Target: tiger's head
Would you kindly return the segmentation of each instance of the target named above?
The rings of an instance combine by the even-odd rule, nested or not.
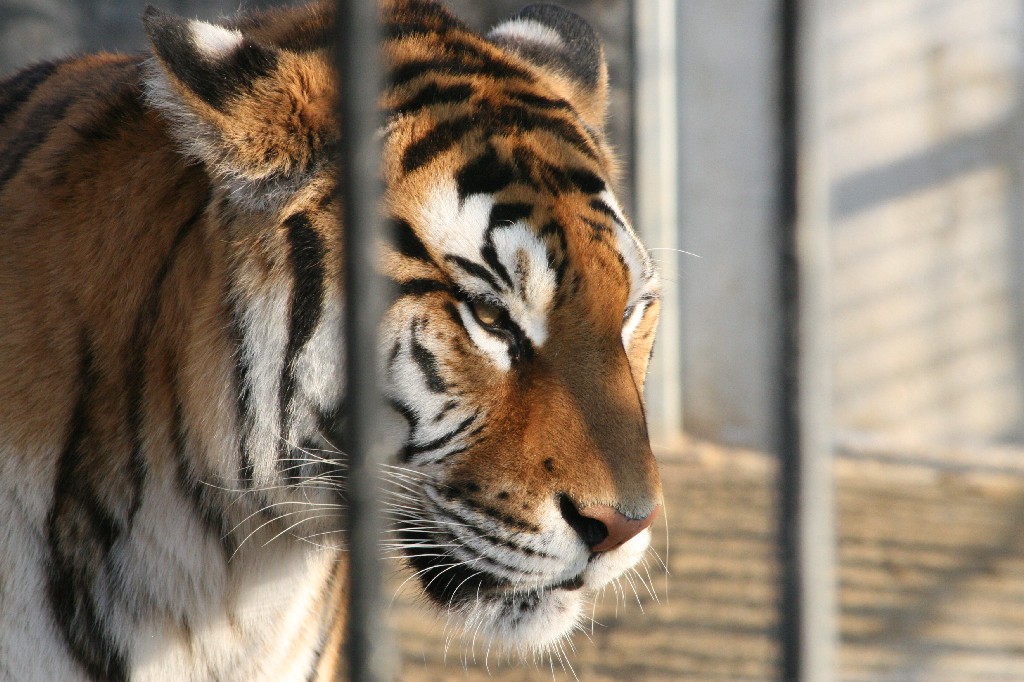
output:
[[[412,0],[386,4],[384,14],[389,86],[383,95],[385,204],[392,233],[381,266],[399,292],[382,325],[380,347],[385,396],[405,428],[399,457],[402,502],[396,533],[425,593],[441,607],[463,616],[471,627],[520,649],[545,649],[566,635],[578,622],[584,597],[632,569],[649,547],[650,526],[662,506],[662,490],[646,429],[642,393],[658,315],[658,281],[651,261],[611,191],[615,165],[603,132],[607,98],[607,72],[600,43],[590,26],[573,13],[553,5],[532,5],[481,37],[434,3]],[[244,465],[250,480],[264,483],[272,502],[296,497],[328,503],[327,493],[302,483],[323,476],[323,461],[298,459],[325,447],[345,391],[338,385],[342,302],[332,152],[335,91],[327,48],[331,15],[315,7],[261,15],[226,27],[183,20],[150,10],[145,20],[156,58],[146,90],[187,155],[209,169],[231,252],[230,282],[240,349]]]

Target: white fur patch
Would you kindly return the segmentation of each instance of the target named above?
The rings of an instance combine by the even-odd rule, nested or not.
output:
[[[512,286],[498,291],[484,281],[465,272],[456,265],[450,264],[453,277],[465,291],[479,296],[497,300],[509,313],[511,319],[520,326],[536,347],[542,346],[548,338],[547,315],[556,292],[556,278],[547,261],[547,251],[543,240],[523,221],[497,226],[492,233],[492,240],[498,260],[512,280]],[[486,194],[473,194],[460,203],[456,183],[452,180],[436,186],[421,207],[421,222],[425,241],[446,256],[455,256],[472,262],[491,272],[495,280],[507,285],[482,258],[481,249],[484,245],[494,197]],[[508,346],[478,325],[465,306],[461,306],[462,317],[473,341],[493,358],[496,365],[506,372],[511,365]]]
[[[614,195],[607,190],[599,193],[599,199],[612,210],[615,215],[615,231],[618,250],[623,257],[629,270],[631,278],[629,300],[630,304],[635,303],[645,292],[648,281],[653,275],[653,269],[651,261],[637,235],[624,218],[620,207]]]
[[[460,611],[465,620],[465,631],[475,633],[483,641],[497,640],[526,657],[529,653],[549,651],[578,627],[582,613],[583,599],[579,593],[556,590],[546,592],[530,607],[531,593],[522,593],[511,596],[508,600],[484,599],[467,603]]]
[[[276,459],[269,454],[277,452],[280,432],[279,413],[277,409],[280,386],[281,368],[288,337],[289,301],[290,292],[286,287],[272,286],[263,291],[250,295],[241,307],[241,325],[243,329],[243,342],[240,350],[249,366],[248,380],[252,407],[256,411],[249,426],[247,447],[254,456],[253,486],[273,485],[277,482]]]
[[[624,322],[622,330],[622,338],[624,347],[628,347],[630,339],[642,320],[650,304],[646,301],[634,305],[634,307]]]
[[[456,182],[452,179],[436,186],[420,207],[425,241],[443,254],[460,256],[475,261],[479,259],[479,250],[482,245],[491,210],[495,202],[491,195],[483,194],[475,194],[468,197],[460,204]]]
[[[556,292],[556,278],[547,261],[547,251],[544,243],[523,221],[512,225],[495,229],[493,239],[498,258],[510,275],[515,285],[516,290],[501,298],[512,318],[519,324],[535,346],[541,347],[547,339],[547,312]]]
[[[564,42],[560,34],[552,28],[535,20],[521,18],[511,20],[498,25],[490,32],[489,37],[493,39],[518,41],[539,44],[561,49],[565,46]]]
[[[615,216],[615,231],[617,248],[627,266],[630,278],[630,291],[627,305],[634,307],[623,322],[622,337],[624,346],[628,347],[630,339],[651,305],[644,298],[656,297],[660,285],[653,262],[636,233],[624,218],[620,205],[613,194],[607,190],[600,193],[599,198],[611,209]]]
[[[189,21],[189,27],[192,34],[193,42],[197,49],[206,56],[215,59],[223,57],[241,45],[243,41],[243,35],[237,30],[228,29],[217,25],[195,20]]]

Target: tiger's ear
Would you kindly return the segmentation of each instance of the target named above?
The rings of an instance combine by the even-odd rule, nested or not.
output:
[[[142,17],[155,57],[146,76],[147,99],[168,121],[172,132],[185,154],[204,163],[215,180],[227,185],[233,197],[256,208],[270,208],[294,189],[316,160],[324,156],[323,147],[336,137],[333,114],[334,84],[325,54],[298,54],[253,41],[238,29],[177,17],[149,6]]]
[[[518,54],[553,77],[557,87],[563,96],[574,105],[587,124],[597,129],[603,128],[608,102],[608,76],[603,46],[597,34],[587,22],[574,12],[556,5],[538,4],[526,7],[517,14],[494,27],[486,36],[489,40]]]

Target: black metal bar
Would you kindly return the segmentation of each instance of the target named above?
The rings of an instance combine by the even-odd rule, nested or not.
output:
[[[780,109],[779,222],[781,318],[778,423],[779,491],[780,623],[780,679],[822,682],[835,678],[835,610],[834,561],[835,548],[830,420],[831,410],[828,275],[830,258],[827,229],[827,176],[822,118],[823,83],[820,32],[820,0],[780,0],[779,105]]]
[[[340,101],[338,107],[341,135],[338,189],[342,207],[346,310],[346,391],[349,413],[345,445],[349,460],[346,494],[348,514],[349,596],[346,648],[349,679],[353,682],[383,681],[392,678],[391,648],[383,615],[380,544],[382,528],[378,493],[379,465],[388,455],[377,432],[380,410],[377,352],[377,331],[386,304],[384,286],[376,269],[378,240],[381,234],[381,145],[377,134],[381,121],[377,104],[383,80],[379,49],[380,25],[377,2],[368,1],[338,0],[336,65],[339,78]]]
[[[798,85],[796,56],[798,33],[798,0],[780,0],[779,135],[779,217],[781,332],[779,354],[779,413],[777,454],[779,459],[778,545],[781,575],[779,603],[780,676],[782,680],[798,680],[802,658],[801,640],[802,592],[799,570],[799,537],[797,520],[801,463],[800,455],[797,369],[799,349],[798,333],[799,313],[798,275],[796,262],[797,128],[797,111]]]

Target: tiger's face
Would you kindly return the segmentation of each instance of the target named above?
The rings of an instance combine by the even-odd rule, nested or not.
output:
[[[634,567],[650,545],[650,526],[662,507],[661,483],[647,437],[642,394],[659,309],[657,274],[612,192],[613,161],[603,136],[607,79],[600,42],[581,18],[555,6],[531,6],[484,37],[474,34],[438,6],[423,2],[396,2],[385,8],[386,54],[392,81],[381,102],[388,115],[383,159],[389,232],[380,266],[400,292],[382,322],[380,349],[384,394],[403,430],[404,445],[397,455],[402,499],[396,536],[424,591],[437,605],[463,616],[470,626],[520,649],[545,649],[574,629],[585,597]],[[272,271],[276,253],[318,253],[317,314],[301,347],[280,341],[297,371],[273,418],[280,428],[264,427],[266,458],[255,454],[254,478],[273,483],[279,442],[324,444],[321,414],[344,392],[326,378],[337,372],[341,334],[325,331],[329,298],[341,295],[330,143],[334,139],[331,103],[335,95],[325,52],[306,33],[325,33],[320,12],[286,26],[256,25],[228,29],[149,17],[151,39],[165,74],[149,87],[151,100],[172,116],[183,144],[215,173],[225,197],[222,220],[232,224],[235,273]],[[196,63],[205,65],[238,93],[211,101],[195,83]],[[242,325],[243,346],[261,333]],[[293,494],[287,485],[274,488],[278,500]],[[303,288],[290,284],[293,305]],[[306,487],[302,499],[324,494]]]
[[[642,255],[606,189],[591,195],[581,189],[558,197],[520,187],[460,197],[456,181],[433,186],[414,205],[425,238],[413,269],[432,269],[431,279],[445,285],[401,300],[388,314],[387,391],[391,402],[409,422],[409,434],[403,456],[406,466],[423,474],[410,503],[416,511],[403,514],[401,542],[427,593],[438,603],[464,612],[473,624],[510,642],[542,646],[560,638],[574,624],[586,591],[600,588],[633,566],[649,546],[648,526],[660,507],[660,482],[647,439],[640,393],[657,315],[657,291]]]
[[[532,8],[496,28],[475,59],[522,70],[527,77],[481,79],[471,84],[443,68],[430,80],[399,81],[387,99],[394,111],[423,101],[425,90],[466,87],[461,100],[398,115],[389,126],[386,154],[387,200],[397,239],[385,269],[403,292],[387,317],[383,348],[387,398],[409,424],[402,464],[418,473],[416,491],[406,491],[400,541],[426,593],[438,604],[462,613],[473,628],[517,646],[543,648],[562,638],[575,625],[585,596],[634,567],[649,546],[649,526],[661,507],[661,486],[645,427],[642,391],[658,315],[658,282],[649,257],[626,220],[609,184],[610,159],[593,117],[605,85],[599,45],[583,21],[561,9]],[[547,49],[590,52],[561,58],[587,60],[599,70],[582,82],[544,71],[549,62],[532,51],[538,41]]]

